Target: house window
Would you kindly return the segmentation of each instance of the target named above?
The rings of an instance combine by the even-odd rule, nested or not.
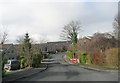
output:
[[[12,50],[11,53],[14,53],[14,50]]]
[[[8,53],[10,53],[9,50]]]

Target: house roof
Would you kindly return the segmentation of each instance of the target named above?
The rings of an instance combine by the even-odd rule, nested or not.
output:
[[[70,43],[70,41],[59,41],[57,42],[50,42],[38,44],[31,44],[31,48],[34,49],[38,49],[45,50],[46,48],[51,49],[51,48],[55,48],[56,44],[57,44],[57,47],[56,48],[60,47],[58,48],[61,48],[61,46],[68,46]],[[16,45],[11,44],[7,44],[2,47],[7,48],[12,45],[16,48],[17,51],[22,48],[22,44],[14,44]]]
[[[13,46],[13,44],[2,44],[4,45],[1,44],[2,49],[7,49],[11,46]]]
[[[70,41],[58,41],[56,42],[46,42],[49,43],[70,43]]]
[[[12,45],[13,47],[13,44],[0,44],[0,49],[4,51],[8,50]]]

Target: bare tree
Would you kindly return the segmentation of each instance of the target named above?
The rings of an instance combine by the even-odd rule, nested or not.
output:
[[[7,40],[8,33],[7,30],[7,25],[1,25],[0,28],[1,28],[0,31],[0,44],[4,44]]]
[[[71,21],[70,23],[64,26],[60,37],[65,40],[70,40],[73,44],[77,43],[78,32],[80,31],[80,27],[81,27],[79,22],[77,21]]]
[[[114,20],[113,24],[113,28],[116,30],[114,30],[115,36],[119,41],[120,39],[120,16],[118,15],[117,15]]]
[[[75,55],[75,48],[77,47],[75,47],[77,43],[78,39],[77,36],[78,38],[78,34],[80,30],[81,24],[80,26],[80,22],[76,21],[71,21],[70,23],[64,26],[60,37],[65,40],[70,40],[72,42],[73,48],[73,52],[74,54],[73,55]],[[73,56],[73,57],[74,57],[75,56]]]
[[[18,39],[16,41],[17,43],[22,44],[23,44],[24,40],[24,36],[18,36]]]
[[[7,37],[8,35],[6,31],[4,31],[3,34],[0,34],[0,43],[3,44],[7,41]]]
[[[18,44],[23,44],[24,42],[24,35],[20,35],[22,36],[18,36],[18,39],[17,37],[16,41]],[[33,38],[31,38],[30,43],[33,44],[34,42]]]

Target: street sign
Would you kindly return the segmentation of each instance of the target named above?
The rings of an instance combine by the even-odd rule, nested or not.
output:
[[[73,61],[71,62],[77,63],[77,58],[73,58],[69,60]]]

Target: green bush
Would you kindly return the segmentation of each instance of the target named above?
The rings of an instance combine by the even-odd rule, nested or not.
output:
[[[16,58],[19,60],[20,64],[20,68],[22,69],[28,66],[27,62],[27,58],[25,57],[25,53],[24,52],[20,52],[18,57]]]
[[[84,64],[86,63],[86,53],[82,53],[81,56],[81,63]]]
[[[20,67],[23,68],[27,67],[27,59],[24,58],[26,57],[22,57],[20,60]]]
[[[69,58],[73,58],[73,52],[70,50],[67,51],[67,55]]]
[[[41,53],[34,53],[32,57],[32,67],[39,67],[41,63],[42,55]]]
[[[110,49],[109,49],[105,51],[106,59],[107,66],[112,67],[118,67],[119,65],[120,58],[118,58],[118,50],[120,50],[120,47],[119,49],[117,48],[112,48]]]

